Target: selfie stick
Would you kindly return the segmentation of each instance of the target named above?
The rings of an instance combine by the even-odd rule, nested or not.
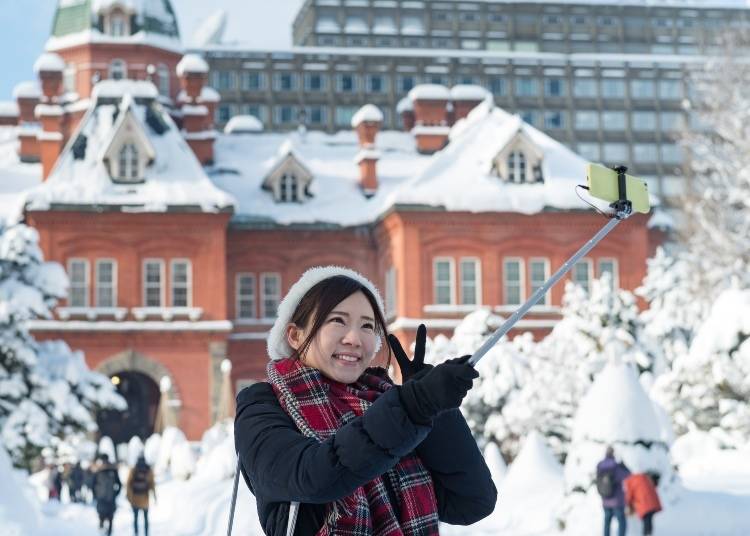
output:
[[[588,253],[594,246],[622,221],[628,218],[632,213],[632,205],[626,196],[626,178],[625,173],[627,169],[624,165],[614,168],[618,175],[618,189],[619,199],[609,205],[615,210],[611,220],[555,272],[549,280],[542,286],[493,333],[471,357],[468,362],[473,366],[506,334],[510,331],[517,322],[541,299],[543,295],[571,269],[575,263]]]

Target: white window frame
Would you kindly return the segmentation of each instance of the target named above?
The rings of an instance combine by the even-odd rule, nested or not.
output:
[[[156,258],[145,258],[142,262],[142,303],[144,307],[165,307],[165,264],[164,259]],[[157,305],[149,304],[147,300],[147,292],[150,287],[147,281],[147,265],[150,263],[154,263],[159,265],[159,272],[160,276],[159,289],[160,303]]]
[[[166,64],[160,63],[156,70],[156,79],[157,85],[160,95],[169,97],[171,88],[171,80],[170,73],[169,69]]]
[[[277,303],[277,310],[281,300],[281,275],[277,272],[262,272],[259,279],[260,285],[259,291],[260,297],[259,306],[260,304],[260,318],[263,319],[275,318],[276,315],[272,316],[268,316],[266,310],[266,304],[265,304],[267,297],[265,286],[266,279],[270,277],[276,277],[278,281],[278,293],[276,297]]]
[[[90,302],[90,271],[89,260],[84,258],[70,258],[67,262],[67,271],[70,284],[67,299],[69,307],[88,307]],[[74,263],[82,263],[84,267],[84,275],[83,288],[84,304],[77,303],[75,305],[72,301],[72,293],[74,286],[72,277],[72,267]],[[75,287],[80,289],[80,286]]]
[[[619,263],[617,258],[611,257],[602,257],[597,260],[597,275],[599,279],[603,275],[602,266],[603,263],[608,262],[612,263],[613,268],[612,273],[612,283],[613,289],[619,289]]]
[[[593,277],[593,261],[589,258],[583,258],[573,265],[571,272],[571,280],[575,283],[582,287],[586,292],[590,292],[591,281]],[[588,266],[588,278],[585,285],[582,285],[576,277],[577,273],[576,271],[578,265],[584,265],[584,264]]]
[[[192,307],[193,298],[192,293],[192,285],[193,281],[192,272],[192,263],[190,259],[186,258],[175,258],[170,260],[170,275],[169,279],[170,293],[170,306],[175,307]],[[186,283],[183,284],[186,289],[186,304],[182,305],[175,305],[175,291],[178,287],[175,282],[175,266],[179,263],[184,263],[186,267]]]
[[[110,61],[108,68],[108,79],[118,80],[127,79],[128,75],[128,70],[127,63],[124,59],[116,58]],[[114,74],[115,72],[120,72],[120,77],[115,79]]]
[[[529,280],[529,290],[532,296],[550,277],[551,264],[549,258],[543,257],[533,257],[528,260]],[[536,286],[534,283],[532,265],[540,262],[544,264],[544,272],[543,279],[540,285]],[[537,303],[536,305],[550,305],[550,291],[548,290]]]
[[[294,173],[283,173],[279,179],[279,200],[282,202],[300,202],[299,187],[299,181],[297,177]]]
[[[397,307],[397,270],[395,266],[391,266],[386,270],[385,279],[385,308],[386,318],[391,318],[396,315]]]
[[[507,158],[508,172],[508,182],[522,184],[527,182],[528,172],[528,159],[523,151],[519,150],[514,150],[509,153]]]
[[[139,181],[141,173],[140,166],[140,158],[139,149],[137,145],[134,141],[130,140],[121,145],[117,153],[117,169],[118,167],[117,180],[124,182],[135,182]],[[123,157],[123,153],[130,147],[129,153]]]
[[[503,258],[503,272],[502,276],[503,286],[503,305],[519,305],[523,304],[526,298],[525,286],[525,265],[523,257],[514,257],[511,256]],[[519,288],[519,298],[518,303],[513,303],[509,302],[508,297],[509,282],[508,277],[508,266],[511,262],[519,264],[518,269],[519,278],[517,284]]]
[[[112,258],[101,258],[95,260],[95,287],[94,291],[95,305],[97,307],[117,307],[117,260]],[[112,263],[112,280],[110,284],[111,300],[111,304],[107,305],[101,305],[99,293],[100,289],[106,288],[100,281],[100,266],[105,263]]]
[[[242,320],[257,319],[258,303],[257,278],[254,272],[241,272],[236,274],[235,279],[235,318]],[[242,295],[240,291],[242,287],[240,283],[241,279],[246,277],[250,277],[252,281],[251,285],[252,287],[251,316],[245,316],[241,315],[242,308],[241,306],[241,302],[248,299],[247,296]]]
[[[474,305],[478,307],[482,304],[482,281],[481,260],[477,257],[461,257],[459,263],[459,283],[458,287],[460,296],[460,305]],[[475,277],[473,283],[475,296],[473,304],[466,303],[464,293],[464,281],[463,277],[464,265],[465,262],[470,262],[474,264],[474,271]]]
[[[456,305],[456,292],[455,269],[455,260],[450,257],[441,256],[433,258],[433,303],[437,305]],[[437,265],[441,262],[447,262],[449,266],[449,288],[450,302],[446,304],[438,302],[438,280],[437,276],[438,270]]]

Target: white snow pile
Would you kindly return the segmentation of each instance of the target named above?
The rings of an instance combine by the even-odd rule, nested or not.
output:
[[[17,99],[22,98],[33,99],[37,99],[41,97],[41,89],[37,81],[25,81],[17,84],[14,88],[12,93],[13,97]]]
[[[37,75],[41,72],[62,72],[65,68],[65,61],[57,54],[49,52],[46,52],[38,57],[33,66],[34,71]]]
[[[631,364],[610,362],[596,378],[589,391],[580,402],[574,423],[572,443],[565,467],[567,489],[587,489],[595,482],[595,466],[603,457],[606,446],[613,445],[617,455],[632,472],[653,472],[665,477],[670,476],[671,470],[667,444],[654,408],[654,403],[644,391]]]
[[[383,113],[378,107],[372,104],[365,104],[352,116],[351,123],[352,128],[357,128],[361,122],[371,122],[382,123],[383,119]]]
[[[423,100],[443,100],[448,101],[451,97],[450,91],[445,86],[437,84],[418,84],[409,91],[408,96],[412,101]]]
[[[483,101],[489,94],[487,90],[481,86],[468,84],[459,84],[454,86],[450,90],[450,96],[453,101]]]
[[[11,536],[29,534],[34,534],[38,528],[40,515],[40,509],[33,490],[27,480],[27,473],[14,469],[11,461],[4,447],[0,445],[0,488],[0,534]]]
[[[208,73],[209,67],[207,63],[200,55],[193,53],[189,53],[184,55],[176,67],[177,74],[181,77],[187,74],[195,73],[202,74]]]
[[[263,124],[259,119],[252,115],[238,115],[232,117],[225,126],[224,131],[225,134],[255,134],[263,131]]]

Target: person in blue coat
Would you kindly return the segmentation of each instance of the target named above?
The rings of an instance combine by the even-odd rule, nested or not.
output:
[[[308,269],[283,298],[268,338],[268,380],[243,389],[238,395],[235,423],[235,443],[244,480],[256,498],[258,514],[266,535],[286,535],[289,528],[296,535],[438,535],[439,521],[468,526],[493,512],[497,496],[489,471],[458,407],[478,374],[463,355],[432,367],[423,363],[426,331],[422,324],[418,330],[414,359],[410,361],[396,338],[387,334],[382,300],[375,286],[361,274],[345,268],[331,266]],[[386,336],[401,369],[403,384],[395,385],[383,368],[369,366]],[[289,512],[297,502],[296,518]]]

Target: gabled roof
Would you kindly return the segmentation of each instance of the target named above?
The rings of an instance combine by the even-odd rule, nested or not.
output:
[[[267,172],[263,180],[263,187],[268,189],[272,177],[280,168],[287,166],[292,166],[303,173],[301,179],[306,182],[313,178],[313,174],[305,164],[303,159],[294,149],[293,143],[291,139],[287,138],[280,146],[275,159],[270,164]]]
[[[198,210],[206,212],[229,211],[234,207],[234,199],[212,183],[169,115],[153,98],[132,97],[132,81],[109,81],[103,96],[96,97],[66,146],[47,180],[27,193],[26,210],[48,210],[52,208],[75,208],[80,209],[109,207],[116,210],[159,212],[175,210]],[[145,168],[144,182],[137,184],[115,184],[102,158],[118,127],[126,121],[128,110],[153,151],[154,161]],[[119,99],[115,96],[118,86],[123,92]]]
[[[116,120],[108,135],[109,139],[103,140],[101,152],[99,158],[111,158],[113,150],[119,149],[114,145],[118,137],[118,133],[125,128],[130,127],[132,134],[138,142],[140,147],[145,150],[149,160],[153,161],[156,156],[155,150],[146,132],[146,127],[137,118],[133,109],[135,105],[132,95],[128,93],[123,96],[119,109],[120,111]]]

